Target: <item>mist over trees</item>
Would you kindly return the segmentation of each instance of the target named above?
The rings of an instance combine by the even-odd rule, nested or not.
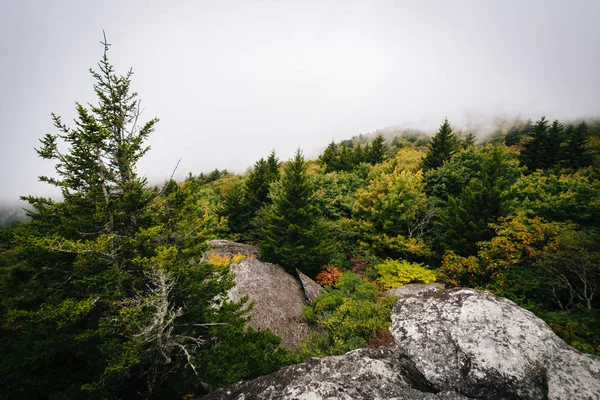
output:
[[[507,297],[541,317],[573,347],[600,356],[600,121],[513,121],[498,128],[493,135],[477,140],[472,132],[456,132],[447,118],[431,138],[415,131],[389,135],[363,135],[336,143],[332,141],[317,160],[307,160],[299,148],[291,160],[280,160],[274,150],[243,175],[217,170],[151,188],[135,167],[148,150],[147,140],[159,126],[156,118],[141,122],[137,94],[131,91],[132,71],[119,76],[108,59],[109,46],[105,39],[103,56],[93,74],[96,103],[78,103],[73,127],[52,115],[56,133],[41,138],[38,156],[56,161],[56,178],[40,177],[62,191],[62,201],[27,195],[29,220],[0,229],[0,398],[192,398],[238,381],[260,376],[309,357],[340,354],[359,347],[389,345],[389,317],[394,300],[384,291],[411,282],[433,282],[485,289]],[[296,269],[316,279],[326,291],[304,310],[304,318],[316,331],[295,349],[281,349],[280,339],[270,331],[249,329],[246,298],[234,303],[225,295],[235,282],[230,270],[232,260],[204,260],[207,239],[230,239],[260,246],[262,260],[279,264],[294,276]]]

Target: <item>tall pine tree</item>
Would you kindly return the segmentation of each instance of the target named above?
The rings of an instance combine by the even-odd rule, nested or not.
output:
[[[262,258],[266,261],[280,264],[292,273],[297,268],[303,272],[314,277],[319,271],[321,267],[327,263],[331,254],[331,245],[324,225],[324,221],[317,208],[314,196],[314,187],[307,172],[307,164],[299,149],[294,158],[286,165],[280,182],[273,187],[272,198],[273,204],[269,207],[265,208],[259,217],[263,219],[263,226],[260,243]]]
[[[423,161],[423,169],[426,171],[436,169],[442,166],[446,162],[450,160],[459,147],[459,143],[449,123],[447,117],[444,122],[440,127],[438,131],[428,143],[427,153]]]

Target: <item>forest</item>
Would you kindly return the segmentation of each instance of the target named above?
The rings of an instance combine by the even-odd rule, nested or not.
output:
[[[580,351],[600,356],[600,120],[557,121],[540,116],[536,121],[516,119],[486,138],[455,130],[447,118],[431,136],[415,131],[386,135],[362,135],[338,143],[332,142],[316,160],[306,160],[300,148],[291,160],[280,160],[275,151],[256,161],[251,171],[241,175],[218,170],[153,187],[137,172],[136,165],[149,149],[145,142],[158,126],[158,118],[140,122],[138,95],[131,90],[132,72],[118,76],[108,59],[108,45],[93,75],[96,103],[77,103],[75,125],[69,126],[57,115],[52,115],[56,133],[42,137],[36,154],[56,163],[55,177],[43,176],[39,179],[60,189],[62,200],[26,195],[28,221],[13,223],[0,231],[0,395],[7,399],[45,399],[194,398],[241,380],[251,379],[305,359],[344,353],[355,348],[390,344],[389,318],[395,298],[385,291],[413,281],[483,289],[506,297],[539,316],[565,341]],[[296,269],[317,280],[326,290],[303,315],[317,332],[295,350],[279,348],[280,338],[269,331],[246,328],[249,301],[231,302],[226,295],[234,283],[229,260],[202,260],[207,240],[227,239],[260,246],[262,260],[279,264],[294,275]]]

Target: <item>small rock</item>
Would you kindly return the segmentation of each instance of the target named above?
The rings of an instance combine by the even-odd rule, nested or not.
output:
[[[305,294],[309,304],[313,304],[314,300],[322,294],[324,293],[324,289],[316,282],[306,275],[301,272],[297,269],[296,270]]]

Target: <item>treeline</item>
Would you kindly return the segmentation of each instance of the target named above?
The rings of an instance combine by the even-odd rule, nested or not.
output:
[[[389,344],[389,317],[394,299],[384,291],[407,283],[440,281],[449,285],[484,288],[511,299],[541,316],[570,344],[583,351],[600,355],[598,283],[600,279],[600,124],[532,122],[516,123],[491,144],[477,144],[473,135],[457,135],[447,119],[430,141],[418,136],[351,140],[329,146],[318,160],[307,161],[299,149],[292,159],[281,163],[275,152],[257,161],[251,172],[241,176],[218,170],[152,189],[136,172],[137,161],[149,150],[144,143],[155,128],[156,118],[140,126],[137,96],[130,91],[131,73],[118,77],[107,57],[108,44],[94,76],[97,103],[87,108],[79,104],[74,128],[53,115],[56,133],[42,137],[38,156],[57,162],[56,178],[40,178],[62,190],[62,202],[28,195],[30,221],[0,231],[0,391],[2,398],[167,398],[196,396],[243,379],[251,379],[307,357],[342,353],[357,347]],[[280,264],[294,275],[297,269],[317,279],[327,291],[303,312],[317,332],[293,351],[279,348],[280,339],[269,331],[246,328],[246,302],[232,303],[225,295],[234,283],[228,266],[237,259],[203,259],[207,239],[235,239],[260,246],[262,260]]]
[[[485,288],[510,298],[544,318],[570,343],[581,350],[599,354],[598,284],[600,280],[600,206],[600,187],[598,171],[599,125],[596,121],[590,127],[584,122],[565,125],[542,118],[536,122],[517,123],[508,129],[498,144],[477,145],[473,135],[456,135],[447,119],[425,147],[378,137],[368,144],[331,143],[317,161],[307,163],[299,153],[283,167],[281,178],[261,172],[265,162],[258,161],[253,172],[237,179],[223,194],[222,206],[216,212],[228,222],[229,233],[235,238],[259,244],[266,260],[282,264],[293,272],[296,267],[314,277],[325,265],[341,271],[352,271],[381,285],[391,279],[381,273],[386,262],[407,263],[392,274],[401,275],[417,264],[436,271],[439,280],[451,285]],[[258,194],[254,187],[261,187],[262,202],[256,202],[253,209],[244,203]]]

